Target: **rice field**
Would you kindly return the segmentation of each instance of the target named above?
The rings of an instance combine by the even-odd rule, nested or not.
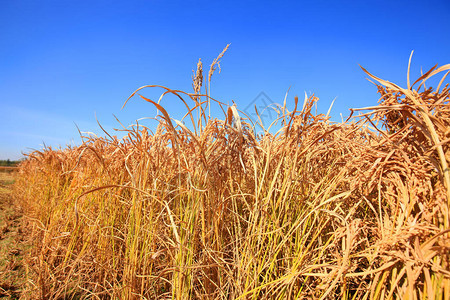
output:
[[[26,216],[33,246],[27,261],[27,284],[22,296],[26,299],[377,299],[450,299],[450,214],[450,125],[449,86],[446,79],[450,65],[436,66],[413,82],[409,77],[405,88],[366,73],[378,87],[380,99],[376,106],[352,110],[353,116],[343,123],[332,122],[329,116],[311,112],[318,99],[314,96],[291,99],[296,108],[288,111],[287,104],[277,107],[279,129],[276,133],[266,128],[263,134],[256,134],[255,126],[265,127],[262,123],[256,124],[235,106],[228,106],[209,97],[211,78],[224,52],[214,61],[205,79],[201,60],[197,66],[192,94],[155,85],[139,88],[127,101],[146,101],[160,112],[155,131],[138,124],[125,129],[126,136],[121,140],[105,131],[105,137],[85,136],[80,146],[31,152],[21,166],[13,190]],[[185,118],[178,120],[172,119],[165,109],[164,96],[168,94],[175,95],[186,108]],[[160,100],[148,99],[138,93],[143,89],[163,89]],[[436,88],[426,86],[427,80],[435,75],[442,78]],[[209,109],[214,105],[223,109],[223,116],[212,116]]]

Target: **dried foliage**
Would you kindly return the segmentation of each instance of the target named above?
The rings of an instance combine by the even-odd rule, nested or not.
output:
[[[381,98],[378,106],[363,109],[363,113],[343,123],[332,123],[327,115],[314,115],[311,111],[317,97],[306,98],[303,108],[289,111],[283,106],[278,120],[283,127],[275,134],[255,135],[254,125],[234,106],[227,107],[200,92],[203,80],[202,65],[199,60],[192,94],[165,88],[159,102],[140,96],[162,112],[155,133],[142,126],[129,127],[126,138],[87,136],[81,146],[59,150],[47,149],[30,153],[20,167],[20,177],[14,187],[32,227],[34,245],[29,260],[29,283],[26,298],[38,297],[48,299],[76,298],[109,299],[289,299],[306,298],[381,299],[404,298],[450,299],[449,242],[449,194],[450,128],[449,87],[425,88],[425,81],[433,75],[450,69],[450,65],[430,70],[411,86],[405,89],[369,74],[377,83]],[[191,124],[171,119],[160,102],[169,93],[178,96],[187,107],[186,118]],[[212,102],[224,108],[224,120],[213,118],[204,112]]]

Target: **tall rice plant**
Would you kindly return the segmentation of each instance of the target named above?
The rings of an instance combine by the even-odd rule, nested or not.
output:
[[[212,64],[208,76],[208,89],[203,88],[203,67],[200,60],[194,78],[194,93],[188,93],[159,86],[145,86],[132,94],[133,99],[139,97],[159,109],[158,124],[154,132],[139,124],[125,129],[126,135],[122,140],[105,132],[105,137],[86,136],[82,145],[55,150],[50,148],[30,153],[21,165],[15,193],[28,217],[33,247],[28,259],[29,281],[24,298],[60,299],[64,298],[137,299],[284,299],[312,298],[331,299],[450,298],[449,246],[449,153],[450,131],[449,86],[443,85],[447,72],[436,90],[424,87],[426,80],[440,72],[450,70],[450,65],[432,69],[410,85],[405,89],[367,73],[378,85],[381,103],[377,106],[356,110],[364,112],[346,122],[334,123],[325,115],[311,113],[316,97],[306,97],[301,110],[296,97],[293,112],[281,105],[278,120],[280,130],[275,133],[255,134],[255,126],[265,127],[260,120],[255,124],[234,106],[228,106],[211,98],[209,82],[223,52]],[[172,119],[165,108],[164,96],[168,94],[175,95],[186,107],[186,116],[181,120]],[[163,88],[160,100],[153,100],[138,94],[144,88]],[[224,112],[223,118],[214,118],[209,112],[212,105],[218,105]]]

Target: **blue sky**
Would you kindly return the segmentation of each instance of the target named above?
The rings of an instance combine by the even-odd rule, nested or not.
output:
[[[326,112],[333,99],[337,97],[332,113],[333,119],[338,120],[341,112],[346,117],[349,108],[375,105],[378,99],[375,87],[368,81],[359,64],[381,78],[406,86],[406,71],[410,52],[414,49],[412,79],[420,76],[420,68],[427,70],[436,64],[442,65],[450,62],[450,1],[287,1],[283,2],[265,1],[40,1],[1,0],[0,8],[0,159],[16,159],[22,157],[20,153],[42,148],[44,143],[54,147],[81,143],[75,122],[81,130],[102,134],[96,122],[95,115],[106,129],[115,135],[113,129],[121,126],[113,119],[115,114],[125,126],[142,117],[155,117],[155,108],[139,99],[134,99],[121,111],[122,104],[134,90],[145,84],[157,84],[190,92],[192,71],[200,57],[207,67],[228,42],[232,44],[222,61],[222,72],[214,74],[211,92],[213,97],[227,103],[234,100],[242,110],[262,91],[276,102],[281,102],[290,86],[288,99],[292,104],[294,96],[313,93],[320,98],[318,108],[320,112]],[[172,115],[178,118],[186,111],[176,99],[166,98],[162,103]],[[162,91],[156,89],[143,91],[142,95],[157,99]]]

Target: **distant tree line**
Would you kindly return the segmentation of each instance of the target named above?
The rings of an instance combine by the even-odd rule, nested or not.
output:
[[[0,160],[0,166],[7,166],[12,167],[16,166],[21,162],[19,161],[12,161],[9,159],[5,160]]]

